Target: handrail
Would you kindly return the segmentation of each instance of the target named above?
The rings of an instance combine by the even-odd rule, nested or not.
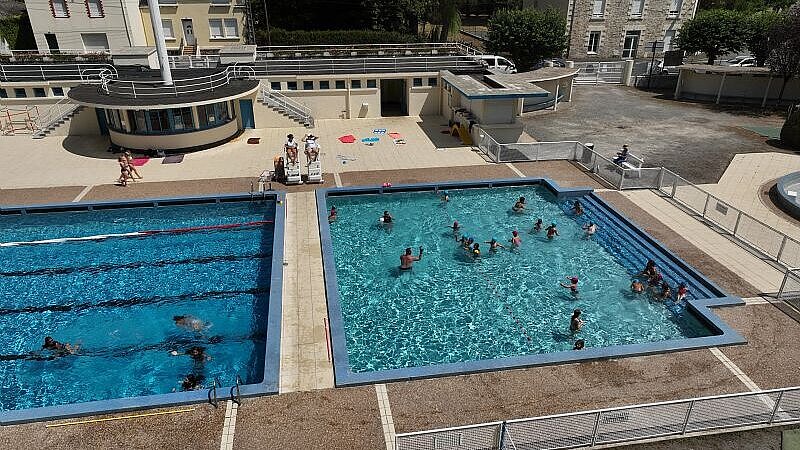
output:
[[[298,118],[307,123],[312,127],[314,126],[314,121],[311,109],[305,105],[291,98],[286,96],[279,92],[271,89],[267,86],[262,85],[262,99],[265,103],[275,107],[285,109],[299,117]]]
[[[14,81],[22,79],[47,80],[50,79],[72,79],[90,83],[99,81],[102,73],[110,73],[115,79],[118,75],[118,71],[114,65],[106,63],[64,63],[62,64],[4,64],[0,65],[0,80],[5,81]]]
[[[235,385],[231,387],[230,392],[231,401],[232,401],[238,405],[241,405],[241,401],[240,386],[243,382],[239,375],[237,373],[235,381]],[[234,397],[234,390],[236,391],[236,395]]]
[[[37,117],[35,121],[35,128],[33,135],[36,136],[41,136],[51,127],[56,123],[80,107],[80,105],[72,102],[69,98],[64,97],[47,109],[44,114]]]
[[[209,404],[210,403],[216,408],[218,407],[217,386],[222,387],[222,385],[218,378],[219,377],[215,377],[211,388],[209,388],[207,395]],[[211,398],[213,393],[213,399]]]
[[[144,81],[126,80],[121,80],[116,77],[108,75],[101,77],[99,90],[107,95],[112,95],[135,98],[153,96],[177,95],[209,91],[229,84],[231,80],[243,78],[251,78],[255,76],[255,72],[251,66],[232,65],[227,67],[222,71],[210,75],[181,79],[174,79],[172,85],[165,85],[159,80]]]

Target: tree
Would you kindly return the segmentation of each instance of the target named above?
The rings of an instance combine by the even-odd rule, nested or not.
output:
[[[748,49],[753,57],[755,57],[757,66],[763,67],[771,51],[771,44],[770,40],[773,32],[773,28],[782,20],[785,14],[769,10],[766,10],[750,15],[747,19],[748,26],[746,44]]]
[[[777,74],[782,77],[783,83],[777,101],[778,105],[782,100],[786,85],[791,78],[800,75],[800,3],[797,3],[787,11],[786,16],[775,25],[771,34],[770,40],[772,48],[767,62],[770,67],[772,73]]]
[[[502,53],[509,54],[521,72],[528,70],[539,60],[550,57],[561,56],[567,45],[566,30],[566,21],[562,14],[552,9],[543,10],[523,9],[521,10],[501,10],[496,12],[488,22],[487,50],[493,53]]]
[[[747,34],[742,31],[747,29],[746,16],[740,12],[717,9],[698,13],[696,17],[684,23],[677,38],[677,44],[680,49],[690,53],[699,52],[705,53],[708,59],[708,64],[713,64],[717,57],[732,52],[737,52],[744,48]]]

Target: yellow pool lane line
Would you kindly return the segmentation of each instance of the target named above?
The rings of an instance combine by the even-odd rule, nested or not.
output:
[[[181,413],[194,411],[197,408],[186,408],[184,409],[171,410],[165,411],[155,412],[113,417],[108,418],[92,419],[78,421],[66,422],[51,424],[45,424],[46,428],[93,423],[127,419],[146,417],[163,415]]]

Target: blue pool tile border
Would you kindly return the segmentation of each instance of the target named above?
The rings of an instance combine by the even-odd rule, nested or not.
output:
[[[283,265],[284,255],[285,209],[285,191],[270,191],[264,194],[237,193],[200,196],[164,197],[128,200],[80,202],[6,206],[0,207],[0,215],[39,214],[66,212],[91,211],[98,207],[103,209],[168,206],[195,204],[252,201],[272,201],[275,206],[270,286],[265,351],[264,378],[261,383],[240,385],[239,395],[244,397],[279,393],[279,384]],[[115,413],[152,408],[184,405],[209,401],[209,389],[203,390],[104,400],[0,412],[0,426],[37,421],[60,419],[91,415]],[[221,402],[232,397],[234,386],[217,387],[217,397]]]
[[[712,311],[711,307],[735,306],[744,305],[744,301],[740,298],[727,295],[722,289],[651,236],[607,202],[595,194],[592,188],[572,188],[562,187],[549,178],[526,177],[518,178],[396,185],[388,187],[377,186],[328,188],[316,190],[317,211],[322,249],[323,264],[333,355],[334,379],[337,387],[406,380],[566,363],[571,363],[620,357],[641,356],[745,343],[745,338],[727,324]],[[452,189],[525,186],[543,185],[560,200],[576,197],[590,196],[618,219],[626,227],[644,239],[648,251],[660,253],[681,269],[691,275],[718,297],[687,300],[688,308],[716,334],[710,336],[598,348],[588,348],[581,351],[567,351],[484,360],[385,370],[372,372],[351,372],[346,343],[330,229],[328,221],[328,197],[399,192],[432,191]]]

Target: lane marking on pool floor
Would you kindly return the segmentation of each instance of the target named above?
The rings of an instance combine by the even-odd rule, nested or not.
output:
[[[78,202],[84,198],[94,186],[95,185],[88,185],[71,201],[74,202]]]
[[[238,408],[238,404],[231,400],[227,400],[226,405],[226,411],[220,445],[220,450],[232,450],[233,446],[236,420]]]
[[[338,172],[334,172],[334,179],[336,187],[340,187],[343,185],[342,182],[342,181]]]
[[[395,438],[396,434],[392,415],[388,395],[387,389],[385,384],[376,384],[375,386],[383,431],[386,444],[386,450],[395,450]]]
[[[526,175],[518,169],[511,163],[505,163],[507,167],[508,167],[513,171],[520,177],[522,178],[526,178]]]
[[[57,423],[45,424],[45,428],[51,428],[75,425],[95,423],[129,419],[147,417],[166,415],[180,413],[195,411],[197,408],[185,408],[179,409],[137,414],[94,419],[90,419],[75,421]]]
[[[749,390],[754,392],[761,391],[761,388],[751,379],[732,361],[720,350],[716,347],[712,347],[708,349],[716,358],[722,362],[724,366],[738,378]]]

